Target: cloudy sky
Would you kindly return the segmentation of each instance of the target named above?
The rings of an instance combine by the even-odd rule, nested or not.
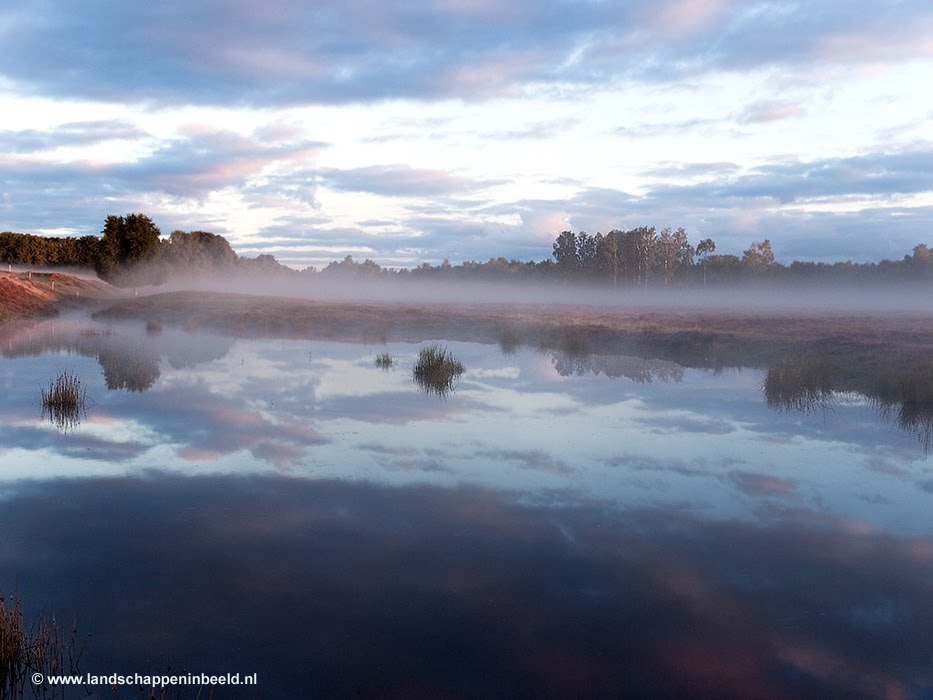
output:
[[[900,258],[919,242],[933,243],[933,8],[929,0],[823,0],[817,3],[776,0],[496,0],[158,0],[13,0],[0,8],[0,230],[69,235],[98,234],[107,215],[143,211],[164,231],[204,229],[225,235],[241,255],[268,253],[293,266],[320,265],[349,254],[391,266],[503,256],[539,260],[550,255],[553,238],[563,229],[599,231],[643,225],[685,227],[693,241],[712,236],[721,252],[740,253],[752,242],[770,238],[780,261]]]

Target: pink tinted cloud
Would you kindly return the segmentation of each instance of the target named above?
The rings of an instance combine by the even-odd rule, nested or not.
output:
[[[178,453],[180,457],[188,461],[213,461],[221,457],[222,453],[214,450],[192,447],[181,449]]]
[[[668,0],[657,7],[653,23],[661,33],[677,35],[691,34],[703,30],[719,21],[733,4],[732,0]]]
[[[778,121],[803,115],[805,110],[799,105],[788,102],[773,100],[762,100],[753,103],[747,107],[740,120],[745,123],[752,123]]]
[[[829,35],[820,41],[816,47],[816,53],[822,59],[839,63],[861,64],[917,58],[933,58],[933,41],[928,30],[922,30],[923,22],[906,33],[900,31],[896,41],[879,41],[879,35],[884,31],[838,33]]]
[[[756,497],[767,496],[791,496],[796,494],[796,486],[794,482],[763,474],[747,472],[731,472],[730,478],[739,490],[747,495]]]

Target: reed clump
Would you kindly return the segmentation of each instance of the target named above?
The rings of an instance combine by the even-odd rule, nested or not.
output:
[[[500,328],[498,339],[498,343],[502,353],[508,355],[514,354],[518,348],[522,346],[522,337],[518,330],[512,325],[505,325]]]
[[[50,380],[48,389],[41,389],[43,413],[60,428],[65,429],[74,427],[78,424],[86,409],[86,391],[77,375],[64,370],[55,379]]]
[[[374,364],[381,369],[389,369],[395,365],[395,359],[391,354],[385,352],[375,355]]]
[[[454,380],[465,372],[465,367],[448,349],[437,344],[433,344],[420,350],[418,358],[413,369],[413,375],[416,382],[425,390],[434,393],[444,395],[452,389]]]
[[[14,697],[13,693],[21,684],[21,678],[28,668],[28,656],[29,644],[23,622],[22,609],[16,600],[8,605],[5,599],[0,598],[0,697]]]
[[[62,688],[32,683],[31,674],[56,675],[76,673],[88,637],[79,642],[77,627],[73,625],[68,636],[65,628],[56,621],[54,617],[50,620],[43,618],[31,623],[26,623],[21,602],[18,598],[0,595],[0,698],[27,698],[26,691],[32,691],[28,697],[43,698],[65,697]]]
[[[805,412],[820,408],[827,408],[833,404],[836,373],[827,362],[801,361],[787,362],[769,367],[766,376],[763,389],[769,408],[781,410],[797,410]]]
[[[933,451],[933,370],[926,368],[898,374],[890,373],[880,376],[876,381],[873,401],[885,417],[893,418],[898,427],[905,431],[915,433],[920,440],[927,454]]]

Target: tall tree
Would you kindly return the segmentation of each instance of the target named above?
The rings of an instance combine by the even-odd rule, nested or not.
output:
[[[597,253],[600,261],[600,268],[606,272],[611,280],[614,286],[618,286],[619,276],[622,270],[623,263],[622,256],[622,240],[623,232],[619,230],[612,230],[600,240]]]
[[[707,263],[709,256],[715,252],[716,248],[715,242],[711,238],[707,238],[700,241],[697,245],[695,251],[696,257],[700,258],[703,266],[703,278],[704,286],[706,286],[707,280]]]
[[[157,278],[154,268],[142,270],[144,264],[153,262],[159,249],[160,231],[147,215],[133,213],[124,217],[113,215],[107,217],[102,233],[96,270],[101,278],[116,284],[124,284],[129,285],[154,282]]]
[[[233,264],[237,257],[227,241],[223,236],[203,231],[196,231],[188,233],[176,230],[170,236],[162,245],[162,258],[173,268],[186,268],[196,270],[206,270],[223,268]]]
[[[657,233],[655,227],[639,227],[624,232],[622,238],[625,267],[628,278],[646,287],[652,270],[656,249]]]
[[[679,227],[673,234],[677,249],[677,259],[678,267],[685,268],[692,266],[696,250],[689,242],[686,231],[683,227]]]
[[[767,239],[759,243],[754,243],[743,253],[742,262],[745,268],[755,273],[761,273],[767,270],[775,264],[775,260],[771,246],[770,240]]]
[[[584,232],[580,232],[577,237],[577,252],[581,271],[585,275],[591,277],[595,277],[598,272],[600,265],[598,253],[601,242],[603,238],[602,234],[598,232],[595,236],[591,236]]]
[[[670,228],[666,228],[661,231],[656,240],[655,259],[656,265],[663,277],[665,284],[669,284],[679,263],[682,243],[673,233]]]
[[[578,254],[578,243],[576,234],[569,230],[561,232],[552,246],[553,252],[553,256],[557,262],[558,268],[565,276],[575,273],[580,268],[580,260]]]

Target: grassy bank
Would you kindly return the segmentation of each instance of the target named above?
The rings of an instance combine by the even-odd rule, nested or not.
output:
[[[877,364],[877,368],[928,363],[933,347],[933,316],[877,316],[733,312],[638,311],[572,306],[499,305],[351,304],[226,294],[179,292],[122,300],[95,314],[100,319],[131,319],[178,325],[192,331],[200,329],[240,337],[288,337],[373,342],[421,342],[439,339],[497,343],[507,352],[525,346],[582,354],[624,354],[666,359],[691,367],[753,366],[763,368],[791,360],[802,361],[819,358],[830,364]]]
[[[83,279],[66,274],[41,272],[25,273],[0,272],[0,323],[23,318],[42,318],[56,315],[63,308],[71,308],[94,304],[101,300],[110,300],[119,295],[118,290],[100,281]]]

